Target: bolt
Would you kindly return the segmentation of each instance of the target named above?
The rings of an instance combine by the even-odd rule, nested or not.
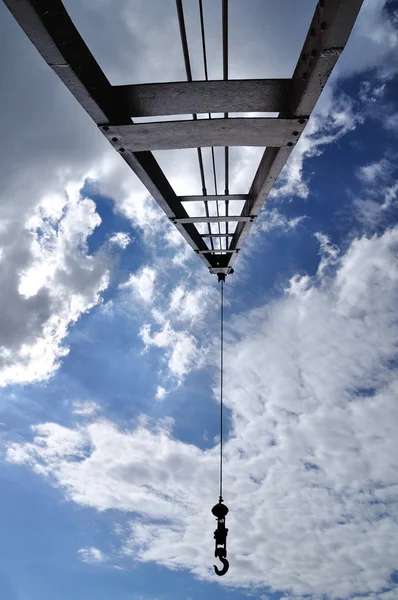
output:
[[[315,49],[314,48],[311,52],[311,56],[314,58],[315,58],[317,53]]]
[[[302,78],[303,80],[307,80],[308,79],[308,75],[305,71],[302,76]]]
[[[287,146],[292,147],[294,145],[293,142],[289,142],[288,141]]]
[[[305,123],[305,119],[302,118],[298,120],[299,125],[300,124],[304,124]]]
[[[49,13],[48,9],[47,11],[46,9],[43,14],[46,15],[50,14]]]
[[[108,126],[104,126],[103,129],[103,131],[108,131],[109,129],[109,127]]]
[[[119,147],[119,151],[122,153],[125,152],[125,148],[121,147],[120,149]]]
[[[320,29],[323,33],[326,29],[326,27],[327,25],[325,21],[323,21],[320,25]]]
[[[293,134],[294,136],[298,136],[299,134],[299,132],[298,131],[294,131]]]
[[[117,137],[113,137],[112,140],[113,142],[117,142],[118,140],[118,138]]]

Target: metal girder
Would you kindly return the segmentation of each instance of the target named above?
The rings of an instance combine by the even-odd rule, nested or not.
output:
[[[221,202],[238,201],[246,201],[249,195],[245,194],[239,194],[217,195],[209,195],[202,196],[204,195],[179,196],[178,198],[180,202],[202,202],[207,201],[205,202],[217,201]]]
[[[280,147],[288,144],[293,146],[307,121],[303,119],[247,118],[238,118],[230,119],[218,118],[213,120],[205,119],[111,126],[106,125],[101,127],[106,136],[116,149],[122,147],[127,151],[138,152],[151,150],[162,150],[205,147],[230,146],[241,146]]]
[[[363,0],[320,0],[318,3],[286,96],[284,105],[281,109],[279,118],[294,117],[299,118],[310,115],[333,69],[347,42],[363,2]],[[249,197],[243,209],[242,214],[258,214],[289,156],[292,150],[291,146],[278,149],[272,148],[266,148],[255,176],[249,192]],[[234,237],[230,244],[232,248],[241,247],[250,230],[251,222],[237,225]],[[229,266],[233,265],[237,255],[231,255]]]
[[[217,256],[221,256],[225,254],[226,252],[231,253],[229,252],[237,253],[241,250],[239,249],[230,250],[222,249],[217,249],[213,250],[209,250],[201,251],[197,250],[196,253],[199,254],[214,254]]]
[[[208,233],[204,234],[201,234],[201,237],[206,238],[222,238],[233,237],[233,234],[221,233],[216,234],[214,233]]]
[[[112,87],[71,20],[61,0],[3,0],[22,28],[48,64],[56,73],[97,125],[101,123],[124,124],[131,123],[130,114],[123,112],[123,107],[116,104],[112,92]],[[165,212],[168,217],[188,217],[188,215],[151,152],[142,152],[138,153],[126,152],[122,156]],[[194,250],[208,248],[193,224],[178,227],[181,233]],[[212,265],[204,255],[199,255],[209,269]]]
[[[180,223],[184,224],[191,223],[217,223],[240,222],[246,222],[250,220],[254,220],[254,217],[250,217],[239,215],[232,216],[228,215],[229,216],[202,216],[183,218],[171,219],[175,223]]]
[[[283,104],[290,83],[290,79],[267,79],[260,80],[199,81],[115,86],[113,90],[115,101],[132,117],[160,116],[205,113],[248,112],[278,112]]]
[[[226,20],[223,16],[223,81],[194,81],[170,83],[112,86],[104,74],[71,20],[61,0],[3,0],[29,38],[46,61],[144,184],[150,193],[212,273],[229,273],[251,227],[298,139],[349,37],[363,0],[319,0],[292,79],[228,81],[228,40]],[[225,146],[225,195],[207,195],[204,183],[202,196],[177,196],[150,150],[197,147],[200,155],[202,146]],[[249,145],[266,147],[248,194],[228,194],[228,147],[232,145]],[[130,117],[155,117],[191,113],[195,120],[155,123],[133,124]],[[249,118],[227,119],[229,112],[279,112],[278,119]],[[190,217],[182,203],[204,202],[206,217]],[[229,201],[245,201],[240,215],[229,216]],[[199,120],[196,115],[204,113],[224,113],[224,119]],[[213,247],[213,238],[231,240],[229,250]],[[210,223],[225,223],[225,233],[210,232]],[[208,215],[208,202],[217,202],[217,218]],[[210,233],[200,234],[195,223],[207,223]],[[235,233],[228,233],[228,223],[237,222]],[[224,216],[220,215],[219,202],[224,204]],[[210,249],[203,238],[211,238]]]

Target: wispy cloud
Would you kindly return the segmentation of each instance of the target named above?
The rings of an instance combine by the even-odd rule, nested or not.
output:
[[[102,551],[97,548],[93,547],[85,547],[87,548],[82,548],[77,551],[79,555],[81,560],[86,563],[91,564],[97,565],[102,563],[106,561],[106,558]]]
[[[308,181],[303,174],[303,164],[306,159],[322,154],[328,145],[336,142],[349,132],[354,130],[363,120],[353,99],[341,92],[333,91],[333,88],[328,88],[330,92],[325,94],[306,127],[304,132],[280,176],[276,185],[271,192],[270,198],[290,198],[294,196],[305,199],[309,194]]]
[[[72,410],[73,414],[85,417],[90,417],[96,414],[100,410],[100,406],[96,402],[86,400],[88,401],[74,401],[72,406],[73,406]]]

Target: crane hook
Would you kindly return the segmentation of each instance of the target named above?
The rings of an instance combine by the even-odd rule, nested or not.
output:
[[[214,567],[215,573],[219,576],[225,575],[228,571],[229,567],[229,563],[226,557],[227,555],[226,539],[227,539],[228,530],[225,525],[225,518],[229,511],[228,507],[224,505],[222,497],[220,495],[219,503],[212,507],[212,513],[217,519],[217,527],[214,533],[215,545],[215,557],[220,559],[224,567],[220,570],[215,564]]]
[[[219,569],[216,565],[212,565],[214,566],[215,573],[219,576],[222,576],[226,574],[228,572],[229,568],[229,562],[226,558],[222,557],[219,557],[219,559],[223,564],[224,565],[222,569]]]

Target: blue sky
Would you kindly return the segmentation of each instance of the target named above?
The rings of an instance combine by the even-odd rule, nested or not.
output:
[[[10,63],[0,66],[3,85],[0,94],[4,143],[0,213],[0,313],[0,600],[106,600],[228,599],[293,600],[392,600],[398,596],[398,468],[396,463],[398,318],[397,49],[397,3],[369,0],[364,4],[350,42],[311,119],[253,229],[226,285],[226,389],[225,500],[230,509],[228,549],[231,566],[227,577],[216,578],[212,570],[214,521],[209,509],[218,500],[219,287],[124,164],[32,48],[2,5],[0,9],[0,44]],[[108,0],[84,3],[68,0],[66,5],[112,83],[184,79],[173,2],[120,2],[115,9]],[[250,10],[231,0],[231,38],[244,31],[251,38],[241,53],[231,51],[231,70],[243,77],[249,51],[261,48],[246,77],[290,76],[316,2],[306,1],[300,14],[292,1],[266,5],[250,0]],[[199,182],[194,151],[158,155],[178,194],[196,193]],[[256,148],[233,153],[231,193],[247,187],[260,155]],[[218,32],[219,11],[213,2],[205,4],[215,78],[219,66]],[[185,2],[194,64],[200,77],[195,2]],[[290,42],[278,53],[284,15]]]

